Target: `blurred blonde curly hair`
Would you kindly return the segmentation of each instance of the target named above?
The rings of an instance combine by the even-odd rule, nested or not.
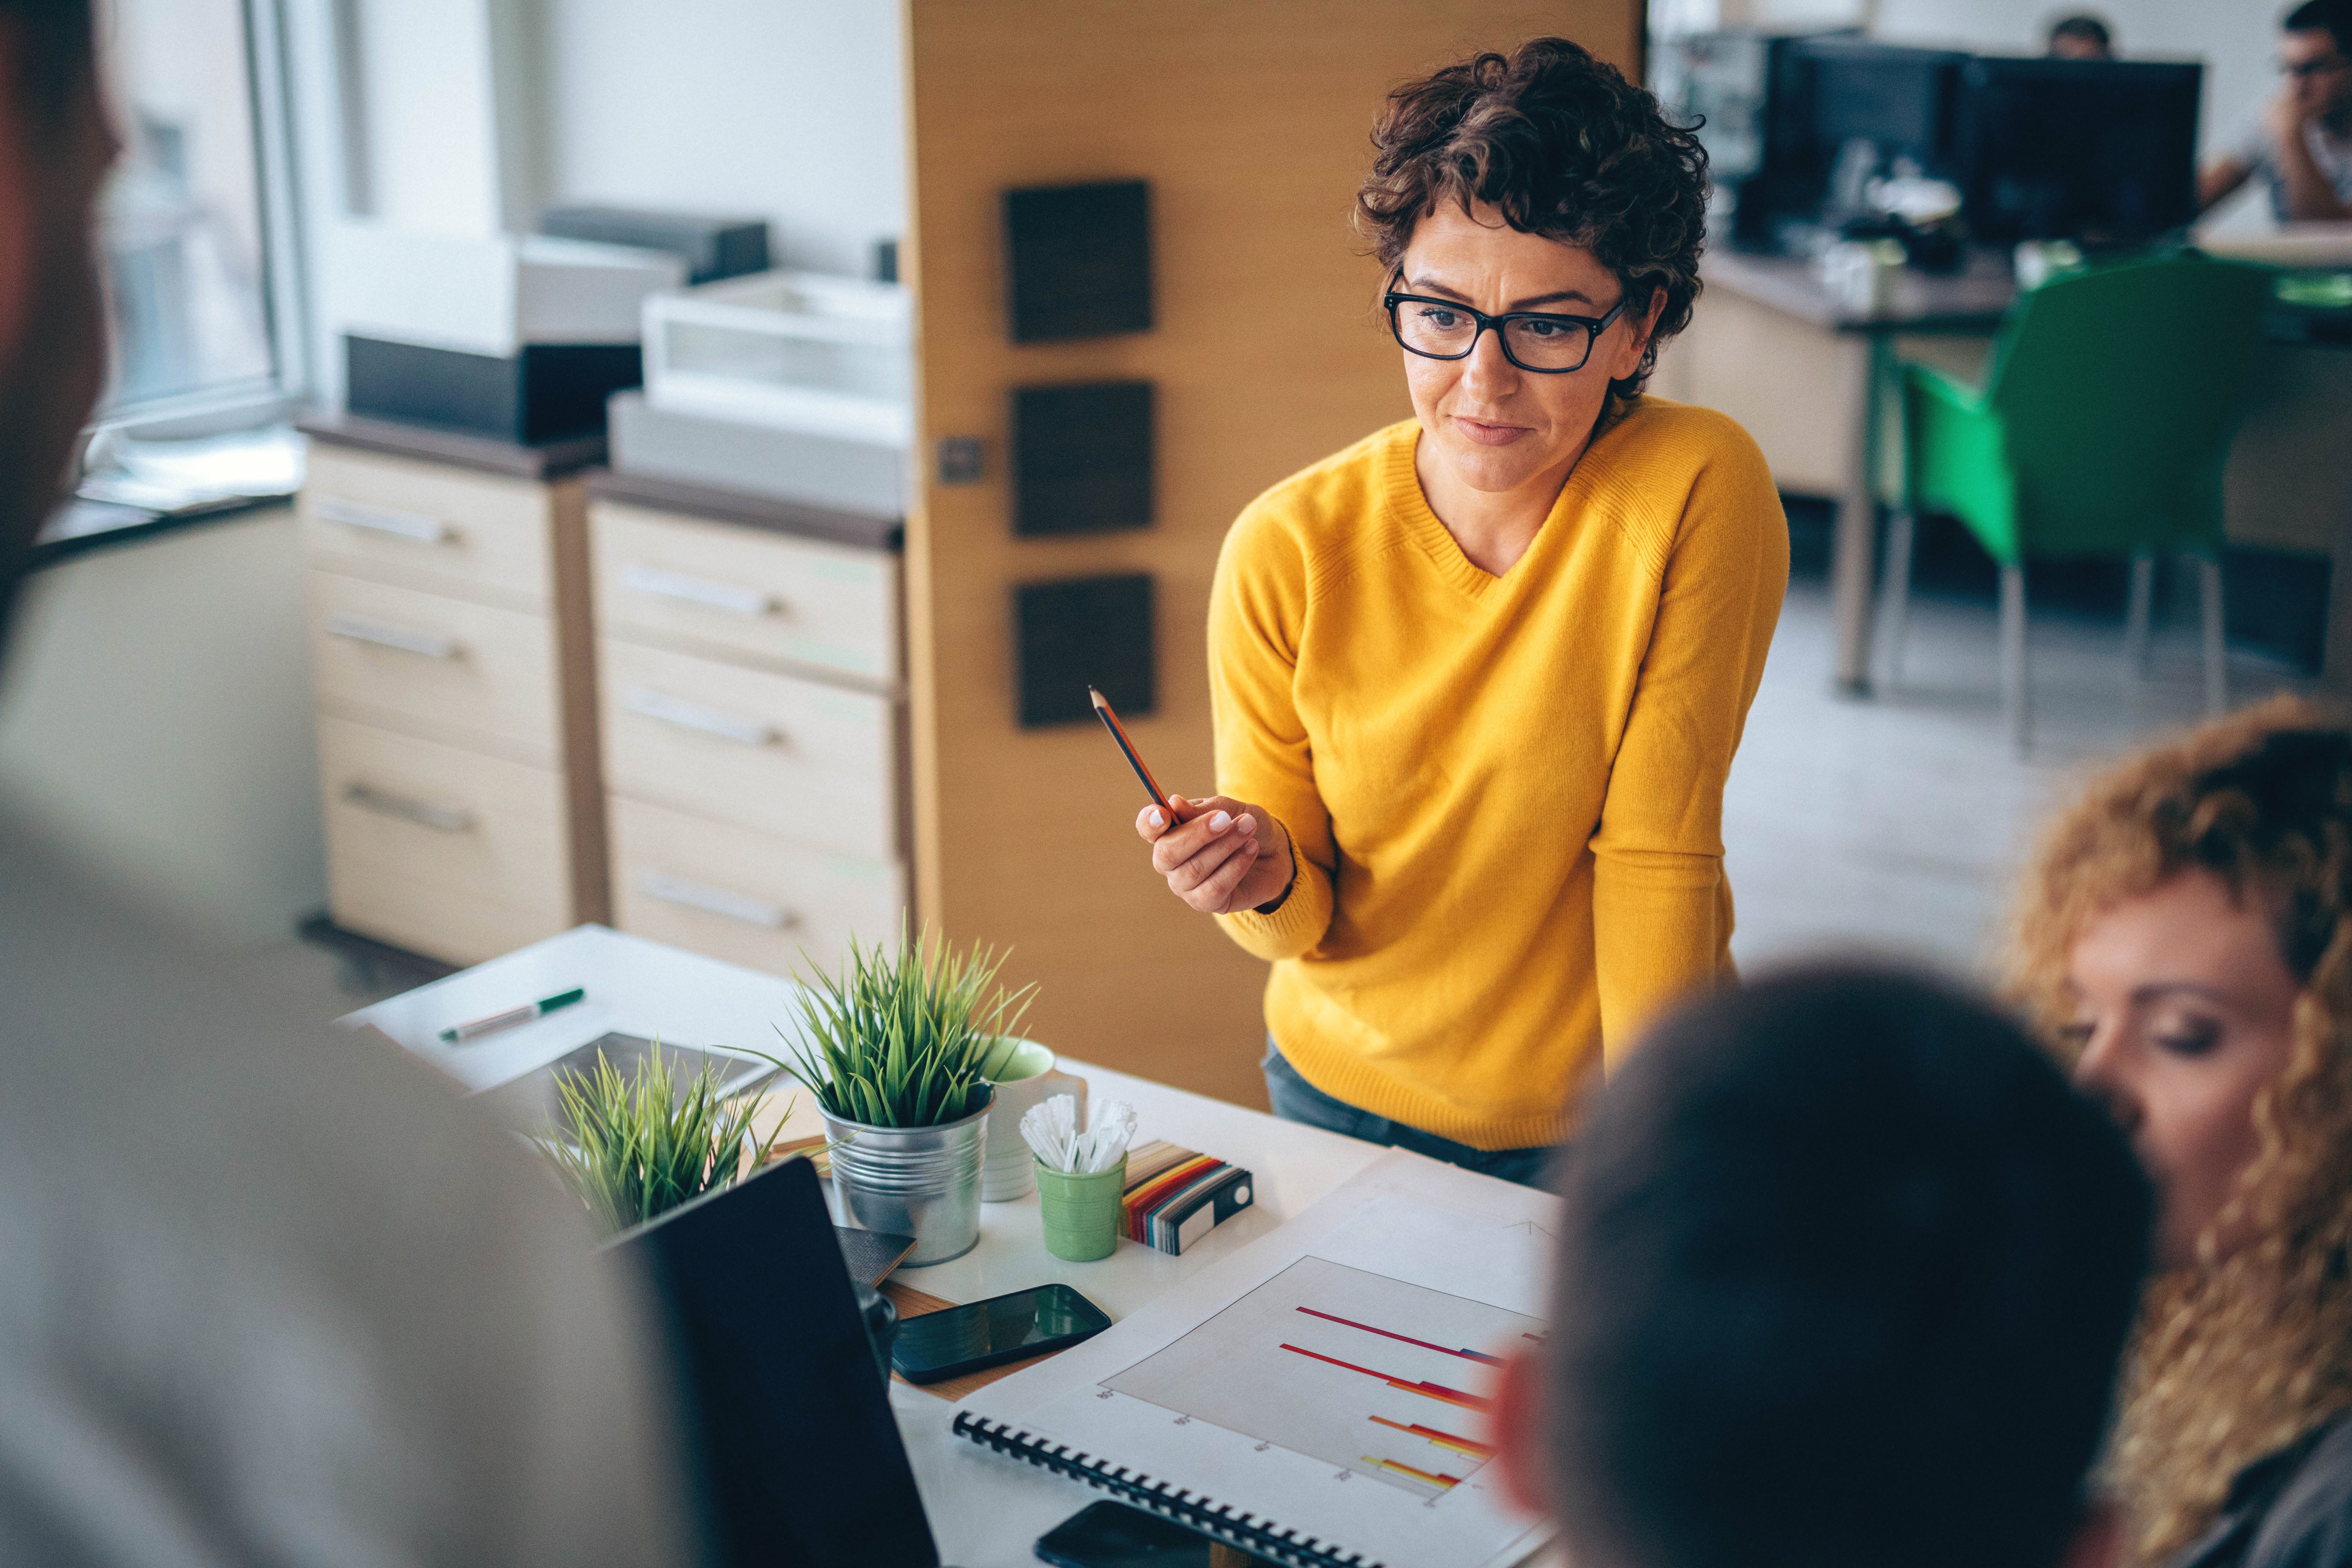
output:
[[[2233,1478],[2243,1467],[2294,1443],[2352,1405],[2352,729],[2340,715],[2299,699],[2277,699],[2146,752],[2102,774],[2048,829],[2032,862],[2016,914],[2011,970],[2013,995],[2066,1055],[2068,956],[2076,939],[2095,915],[2192,869],[2218,875],[2240,900],[2272,910],[2285,963],[2300,984],[2289,1063],[2252,1105],[2258,1146],[2229,1205],[2199,1241],[2199,1261],[2151,1281],[2129,1359],[2109,1478],[2135,1521],[2138,1562],[2153,1564],[2179,1552],[2215,1522]],[[2227,1258],[2216,1257],[2215,1234],[2242,1226],[2254,1239]]]

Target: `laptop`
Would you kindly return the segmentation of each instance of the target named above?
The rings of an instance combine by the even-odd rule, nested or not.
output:
[[[815,1173],[805,1159],[793,1159],[694,1202],[614,1243],[637,1255],[659,1286],[684,1388],[688,1455],[697,1480],[707,1561],[729,1568],[782,1565],[938,1568],[940,1560]]]
[[[718,1048],[700,1049],[612,1031],[518,1077],[479,1090],[472,1097],[510,1129],[536,1137],[551,1125],[569,1132],[559,1087],[560,1079],[593,1077],[601,1058],[624,1078],[633,1079],[656,1048],[672,1074],[673,1099],[680,1102],[706,1068],[717,1077],[719,1099],[727,1099],[747,1092],[780,1074],[780,1067],[763,1058]]]

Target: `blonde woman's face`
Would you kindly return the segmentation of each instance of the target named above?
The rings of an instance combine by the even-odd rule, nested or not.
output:
[[[2076,1081],[2111,1108],[2159,1191],[2158,1267],[2173,1269],[2199,1261],[2199,1238],[2220,1221],[2257,1145],[2252,1106],[2262,1089],[2279,1077],[2288,1061],[2299,986],[2284,963],[2273,920],[2256,900],[2241,906],[2221,879],[2202,870],[2182,873],[2146,895],[2117,904],[2088,923],[2068,955],[2074,1036],[2081,1049]],[[2231,1225],[2213,1235],[2219,1256],[2226,1256],[2248,1238]]]

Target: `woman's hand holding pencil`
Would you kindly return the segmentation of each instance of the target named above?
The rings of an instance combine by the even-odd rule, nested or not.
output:
[[[1137,816],[1138,834],[1152,846],[1152,868],[1165,878],[1171,889],[1192,909],[1214,915],[1244,912],[1277,900],[1291,884],[1293,869],[1287,834],[1261,808],[1221,795],[1194,800],[1171,794],[1166,807],[1146,806]]]
[[[1264,809],[1220,795],[1194,801],[1161,790],[1105,695],[1089,684],[1087,689],[1092,705],[1152,803],[1138,814],[1138,834],[1153,846],[1152,864],[1183,901],[1196,910],[1214,914],[1241,912],[1280,902],[1292,884],[1294,867],[1288,836]]]

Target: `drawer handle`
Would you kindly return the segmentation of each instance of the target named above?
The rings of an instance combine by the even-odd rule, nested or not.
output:
[[[799,925],[799,919],[776,903],[719,889],[662,872],[647,872],[639,879],[639,889],[648,896],[771,931]]]
[[[449,542],[453,533],[448,525],[437,519],[424,514],[366,506],[329,497],[317,501],[315,512],[321,520],[427,543]]]
[[[755,588],[640,564],[631,564],[622,574],[623,584],[633,591],[698,604],[750,618],[760,618],[781,608],[773,595]]]
[[[633,688],[623,700],[628,711],[667,723],[754,747],[769,745],[779,738],[777,728],[760,720],[704,705],[646,688]]]
[[[458,833],[471,829],[476,820],[473,813],[462,808],[438,805],[378,789],[363,783],[356,782],[346,784],[341,797],[350,804],[378,815],[396,818],[439,832]]]
[[[457,642],[443,635],[404,627],[341,612],[329,618],[326,630],[332,636],[438,659],[455,658],[460,651]]]

